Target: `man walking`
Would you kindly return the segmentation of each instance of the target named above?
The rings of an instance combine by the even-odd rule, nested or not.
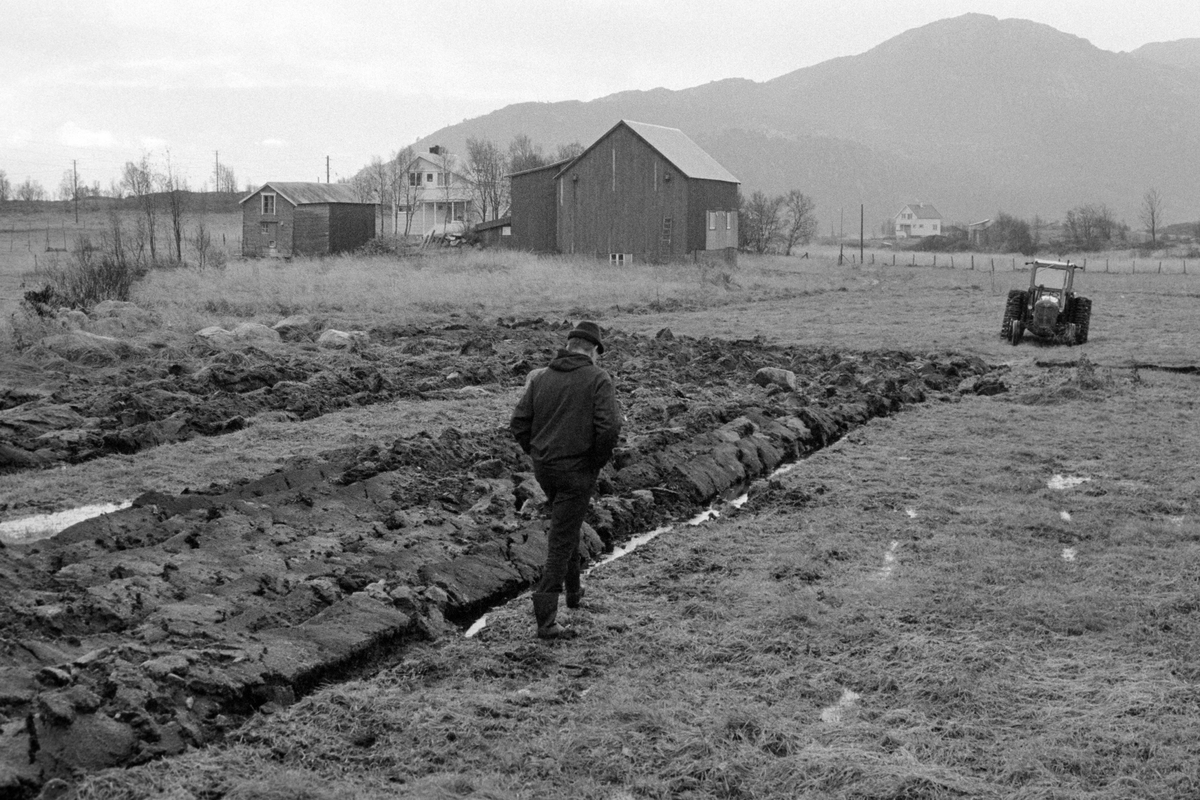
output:
[[[581,320],[568,335],[566,348],[559,351],[547,367],[532,376],[511,418],[510,429],[522,449],[532,458],[535,476],[546,495],[551,514],[547,556],[541,580],[534,586],[533,603],[539,639],[572,638],[576,632],[556,623],[559,594],[565,586],[568,608],[577,608],[584,592],[580,580],[580,530],[599,472],[612,455],[620,434],[621,418],[611,378],[596,362],[605,349],[598,324]]]

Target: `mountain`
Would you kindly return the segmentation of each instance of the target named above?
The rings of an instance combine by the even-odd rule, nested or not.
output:
[[[852,220],[862,202],[871,231],[909,202],[932,202],[950,223],[975,221],[1002,211],[1028,218],[1058,219],[1077,205],[1102,203],[1136,229],[1143,193],[1154,185],[1165,199],[1163,214],[1170,222],[1200,218],[1200,182],[1194,180],[1200,160],[1200,71],[1187,66],[1199,48],[1189,40],[1119,54],[1101,50],[1085,40],[1030,21],[968,14],[907,31],[860,55],[834,59],[763,82],[732,78],[682,90],[629,91],[587,102],[521,103],[438,131],[418,143],[418,148],[437,143],[463,153],[467,137],[486,138],[503,144],[522,132],[548,148],[575,140],[587,145],[623,118],[680,128],[741,179],[746,194],[759,190],[775,195],[796,188],[814,197],[826,230],[843,215]]]
[[[1200,71],[1200,37],[1167,42],[1150,43],[1130,52],[1134,56],[1162,64],[1196,71]]]

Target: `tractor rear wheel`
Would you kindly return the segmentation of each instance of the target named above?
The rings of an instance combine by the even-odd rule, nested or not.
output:
[[[1027,292],[1017,289],[1009,291],[1006,303],[1002,324],[1001,337],[1006,340],[1011,339],[1012,322],[1021,318]]]
[[[1092,304],[1090,299],[1081,297],[1076,297],[1073,305],[1072,314],[1072,322],[1076,325],[1075,344],[1083,344],[1087,342],[1091,311]]]

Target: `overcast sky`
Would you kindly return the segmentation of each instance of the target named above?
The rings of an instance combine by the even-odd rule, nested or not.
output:
[[[278,180],[325,180],[327,155],[333,180],[440,128],[517,102],[589,100],[624,90],[689,87],[730,77],[767,80],[829,59],[861,53],[906,30],[969,12],[1033,20],[1086,39],[1106,51],[1130,51],[1146,43],[1200,37],[1200,0],[852,0],[843,3],[809,0],[523,0],[457,3],[356,0],[249,3],[244,0],[0,0],[4,47],[0,48],[0,165],[14,185],[31,176],[53,193],[76,159],[81,182],[108,186],[126,162],[147,152],[160,163],[168,157],[196,189],[211,179],[215,160],[233,168],[241,184]]]

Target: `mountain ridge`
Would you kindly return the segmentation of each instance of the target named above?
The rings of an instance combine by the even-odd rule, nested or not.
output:
[[[487,138],[504,145],[519,133],[548,148],[575,140],[587,146],[622,118],[680,128],[741,179],[743,193],[800,190],[814,197],[826,225],[843,209],[866,205],[871,231],[911,201],[933,202],[951,223],[985,218],[1001,210],[1024,217],[1060,218],[1082,204],[1103,204],[1136,229],[1142,195],[1153,185],[1166,200],[1162,216],[1170,222],[1200,218],[1200,190],[1190,178],[1200,160],[1200,70],[1187,67],[1194,52],[1200,65],[1200,40],[1182,40],[1120,54],[1100,49],[1082,38],[1033,21],[967,14],[910,29],[860,54],[836,58],[761,82],[732,77],[684,89],[627,90],[590,101],[515,104],[440,130],[418,141],[418,149],[437,143],[463,153],[468,137]]]

